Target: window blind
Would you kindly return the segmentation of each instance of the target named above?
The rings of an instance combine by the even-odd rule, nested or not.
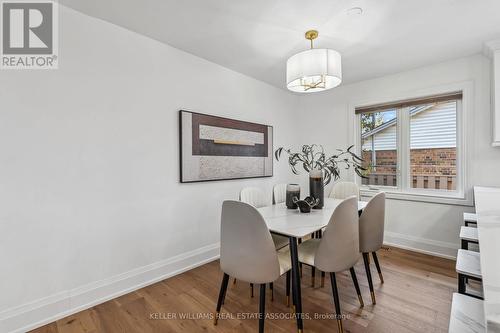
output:
[[[380,104],[360,107],[355,107],[355,114],[370,113],[383,110],[412,106],[426,104],[449,101],[454,100],[462,100],[462,91],[444,94],[406,100]]]

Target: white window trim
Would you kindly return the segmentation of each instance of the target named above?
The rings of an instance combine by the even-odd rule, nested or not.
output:
[[[397,183],[399,187],[378,186],[374,187],[361,184],[361,178],[356,176],[354,181],[360,186],[361,196],[370,197],[381,191],[386,192],[389,199],[394,199],[456,205],[472,206],[472,187],[469,181],[469,152],[468,148],[470,139],[468,132],[468,127],[472,127],[473,121],[471,114],[473,103],[473,81],[466,81],[398,94],[384,96],[377,99],[361,100],[349,104],[348,111],[348,117],[350,121],[349,142],[355,145],[357,153],[361,155],[361,135],[359,123],[359,115],[354,114],[356,108],[398,101],[448,93],[462,91],[462,98],[461,107],[457,108],[457,147],[458,151],[457,166],[457,191],[447,193],[441,190],[415,189],[409,189],[409,172],[402,173],[399,169],[397,171]],[[409,163],[409,136],[409,131],[403,132],[402,126],[398,126],[398,144],[408,148],[398,150],[398,168]],[[406,117],[399,109],[398,122]],[[407,178],[401,175],[408,173]]]

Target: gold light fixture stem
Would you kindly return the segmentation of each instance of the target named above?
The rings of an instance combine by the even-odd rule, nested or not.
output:
[[[313,49],[313,40],[317,38],[318,36],[318,31],[316,30],[310,30],[305,33],[305,38],[311,41],[310,42],[311,49]]]

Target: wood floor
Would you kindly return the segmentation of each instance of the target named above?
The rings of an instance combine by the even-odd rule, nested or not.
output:
[[[234,286],[231,280],[221,314],[232,318],[219,320],[218,325],[214,326],[211,317],[215,307],[222,275],[217,261],[136,291],[60,320],[33,331],[39,333],[47,333],[148,332],[258,332],[258,320],[250,317],[258,310],[258,285],[255,289],[255,297],[251,299],[249,284],[238,281]],[[377,304],[372,306],[362,259],[355,267],[366,307],[360,308],[349,272],[338,274],[337,281],[340,295],[342,311],[345,316],[344,327],[346,332],[394,333],[417,332],[447,332],[452,294],[456,290],[457,282],[453,261],[393,248],[378,251],[385,283],[381,284],[372,261],[372,268]],[[328,274],[324,289],[319,287],[320,277],[316,276],[316,288],[311,288],[311,276],[309,268],[304,268],[302,283],[303,309],[307,318],[304,322],[304,332],[338,332],[335,320],[328,319],[333,310],[333,304]],[[289,319],[290,309],[285,305],[284,286],[284,276],[274,286],[274,301],[271,303],[269,291],[266,300],[266,312],[274,319],[266,319],[266,332],[296,332],[295,320]]]

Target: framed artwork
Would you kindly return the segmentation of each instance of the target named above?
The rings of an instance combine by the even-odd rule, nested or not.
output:
[[[180,110],[179,114],[180,134],[180,179],[181,183],[222,180],[263,177],[269,177],[273,175],[273,127],[270,126],[215,116]]]

